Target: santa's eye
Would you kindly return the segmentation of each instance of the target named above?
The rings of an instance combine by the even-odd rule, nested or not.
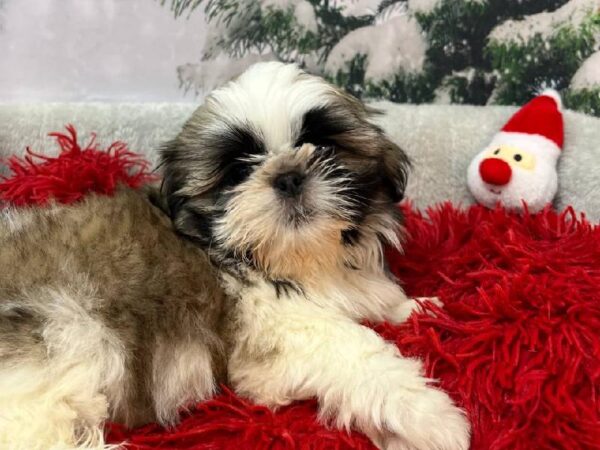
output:
[[[519,162],[523,159],[521,155],[519,154],[515,154],[513,157],[515,161]]]
[[[500,149],[498,149],[493,152],[494,155],[498,155],[500,153]]]

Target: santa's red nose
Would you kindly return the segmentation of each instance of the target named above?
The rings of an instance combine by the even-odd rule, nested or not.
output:
[[[484,182],[498,186],[506,185],[510,181],[512,174],[511,167],[505,161],[498,158],[487,158],[482,161],[479,167],[480,174]]]

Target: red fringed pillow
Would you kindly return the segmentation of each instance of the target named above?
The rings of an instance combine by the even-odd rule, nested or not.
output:
[[[386,338],[396,343],[404,354],[423,358],[428,372],[466,409],[473,424],[472,450],[598,449],[600,438],[600,229],[569,210],[559,214],[548,209],[537,215],[516,216],[500,209],[490,211],[476,205],[464,211],[447,204],[423,214],[407,210],[405,254],[390,251],[388,258],[393,272],[401,279],[410,296],[439,296],[446,306],[442,309],[429,305],[435,314],[414,314],[402,327],[384,324],[374,327]],[[222,394],[184,415],[177,429],[167,430],[153,424],[131,431],[114,424],[108,426],[109,440],[116,443],[128,440],[131,449],[373,449],[365,436],[328,429],[316,422],[316,402],[301,402],[274,412],[243,400],[225,388]],[[146,163],[120,143],[113,144],[105,153],[96,148],[93,141],[81,151],[72,127],[68,135],[54,134],[64,151],[56,158],[39,157],[31,152],[24,160],[14,158],[9,161],[14,175],[0,183],[0,197],[16,204],[43,204],[52,196],[65,203],[74,202],[90,191],[111,194],[119,182],[136,188],[150,179]]]

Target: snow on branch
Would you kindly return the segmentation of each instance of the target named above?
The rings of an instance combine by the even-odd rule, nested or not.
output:
[[[374,24],[356,29],[347,34],[335,45],[327,58],[325,66],[325,72],[330,75],[334,75],[341,71],[348,70],[350,64],[357,56],[365,56],[365,80],[371,82],[377,82],[388,79],[399,73],[418,73],[422,71],[425,61],[427,45],[424,35],[417,21],[406,13],[398,14],[386,14],[385,9],[382,13],[387,19],[380,22],[377,17]]]
[[[584,62],[572,78],[571,84],[571,88],[576,90],[585,89],[600,89],[600,51],[597,51],[588,58]]]
[[[570,26],[574,29],[579,29],[587,19],[594,14],[600,14],[600,4],[598,0],[571,0],[555,11],[534,14],[526,17],[520,20],[508,20],[493,29],[489,36],[489,40],[504,43],[519,41],[527,42],[536,35],[546,38],[550,37],[558,30],[566,26]]]

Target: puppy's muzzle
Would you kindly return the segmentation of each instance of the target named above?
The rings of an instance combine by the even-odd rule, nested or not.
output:
[[[279,175],[274,179],[273,184],[274,187],[277,192],[284,197],[289,198],[293,198],[298,197],[301,193],[303,188],[305,177],[299,171],[291,171]]]

